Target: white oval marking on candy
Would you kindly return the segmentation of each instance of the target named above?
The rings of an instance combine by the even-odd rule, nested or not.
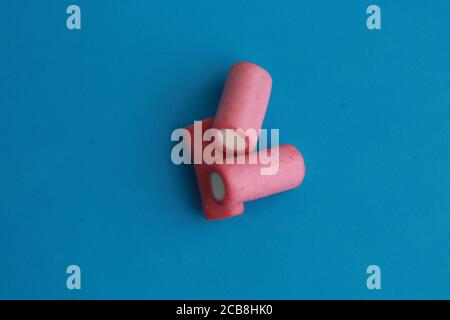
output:
[[[246,141],[245,137],[237,132],[235,132],[232,130],[226,129],[222,129],[221,132],[222,133],[220,137],[222,141],[221,140],[222,145],[226,148],[226,150],[236,151],[238,155],[243,154],[245,153],[246,149]]]
[[[220,201],[224,200],[225,196],[225,186],[223,180],[219,174],[215,172],[213,172],[210,176],[210,180],[212,192],[213,196],[216,201]]]

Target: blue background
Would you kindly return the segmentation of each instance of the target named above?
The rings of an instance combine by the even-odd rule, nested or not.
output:
[[[382,30],[372,32],[365,27],[369,1],[76,1],[82,12],[82,31],[69,31],[66,27],[66,8],[72,2],[56,1],[10,1],[0,4],[0,298],[376,298],[450,298],[450,1],[375,1],[382,9]],[[170,161],[171,130],[214,115],[228,67],[240,60],[249,60],[266,68],[273,76],[273,88],[264,128],[280,128],[281,142],[297,145],[306,158],[307,174],[303,185],[298,189],[246,204],[244,216],[210,223],[203,219],[193,169],[189,166],[175,166]],[[82,291],[66,289],[66,266],[77,263],[82,269]],[[366,289],[366,266],[378,264],[382,271],[382,291]]]

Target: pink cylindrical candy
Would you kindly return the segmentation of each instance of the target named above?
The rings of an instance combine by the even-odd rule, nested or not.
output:
[[[292,189],[300,185],[304,178],[305,172],[305,167],[303,158],[299,151],[292,145],[280,145],[280,146],[245,155],[234,157],[232,163],[214,164],[194,164],[197,179],[201,195],[203,211],[206,218],[210,220],[228,218],[242,214],[244,209],[244,202],[253,200]],[[210,118],[202,121],[202,130],[201,135],[210,128],[213,120]],[[209,142],[191,140],[191,153],[193,154],[196,143],[202,143],[202,151]],[[195,137],[193,124],[186,129],[190,132],[191,137]],[[250,157],[254,157],[252,163]]]
[[[227,164],[215,165],[210,174],[210,178],[212,193],[215,200],[228,206],[245,202],[282,192],[299,186],[303,180],[305,173],[305,167],[303,158],[301,154],[294,146],[285,144],[271,149],[258,151],[258,159],[262,152],[268,152],[268,157],[274,156],[270,166],[263,164],[259,159],[255,164],[247,163],[243,164],[239,162],[238,156],[233,164]],[[239,157],[248,157],[248,155],[243,155]]]
[[[228,218],[242,214],[244,210],[244,203],[235,203],[230,204],[226,203],[221,203],[215,200],[212,191],[210,183],[210,177],[214,170],[213,171],[214,166],[204,163],[199,164],[194,164],[194,168],[200,193],[202,203],[202,207],[205,218],[209,220],[214,220]],[[194,150],[194,143],[202,143],[202,151],[206,144],[201,141],[194,141],[194,124],[186,128],[190,132],[191,140],[191,158],[193,158]],[[213,120],[211,117],[202,121],[202,135],[206,129],[210,128]]]
[[[267,71],[253,63],[247,62],[241,62],[232,66],[228,73],[224,88],[217,112],[211,127],[222,130],[223,136],[219,142],[227,150],[237,154],[242,154],[250,152],[254,150],[257,144],[258,134],[263,122],[269,100],[272,84],[272,80],[270,75]],[[238,129],[242,132],[234,132],[225,129]],[[255,134],[246,134],[250,128]]]

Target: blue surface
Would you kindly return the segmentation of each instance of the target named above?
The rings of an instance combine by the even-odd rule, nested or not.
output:
[[[370,2],[362,1],[169,1],[76,1],[82,12],[82,31],[68,31],[65,24],[68,1],[9,1],[1,4],[0,17],[0,298],[426,298],[450,298],[450,1],[376,1],[382,11],[382,30],[370,32],[366,27],[366,9]],[[243,217],[209,223],[202,218],[198,193],[192,167],[172,165],[170,158],[172,130],[214,114],[228,67],[240,60],[250,60],[268,69],[273,77],[273,89],[264,128],[280,128],[281,142],[295,144],[304,154],[308,171],[303,185],[298,189],[247,204]],[[382,291],[366,289],[366,266],[377,263],[382,269]],[[66,266],[77,263],[82,269],[82,289],[70,291],[66,288]]]

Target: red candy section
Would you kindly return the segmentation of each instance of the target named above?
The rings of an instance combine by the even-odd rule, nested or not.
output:
[[[243,213],[244,207],[243,203],[227,204],[218,202],[214,199],[210,185],[210,175],[212,174],[214,165],[208,165],[204,163],[200,164],[194,164],[194,168],[200,192],[203,211],[206,218],[210,220],[222,219],[239,215]],[[202,121],[203,132],[211,127],[213,118],[209,118]],[[195,141],[192,139],[191,144],[191,156],[194,152],[194,143],[202,143],[202,151],[206,144],[199,141]],[[186,128],[190,133],[193,139],[194,136],[194,124]]]
[[[227,218],[242,214],[244,209],[244,202],[260,198],[292,189],[300,185],[305,175],[305,167],[303,158],[299,151],[292,145],[282,145],[275,149],[258,151],[255,163],[249,163],[249,155],[244,155],[234,158],[232,164],[194,164],[197,180],[199,186],[204,214],[207,219],[211,220]],[[209,118],[202,121],[202,134],[211,127],[213,119]],[[204,142],[191,140],[191,152],[194,153],[194,143],[202,143],[202,150],[209,142]],[[194,138],[194,126],[192,125],[186,128]],[[261,174],[264,167],[270,174]],[[271,153],[278,152],[278,158]]]

